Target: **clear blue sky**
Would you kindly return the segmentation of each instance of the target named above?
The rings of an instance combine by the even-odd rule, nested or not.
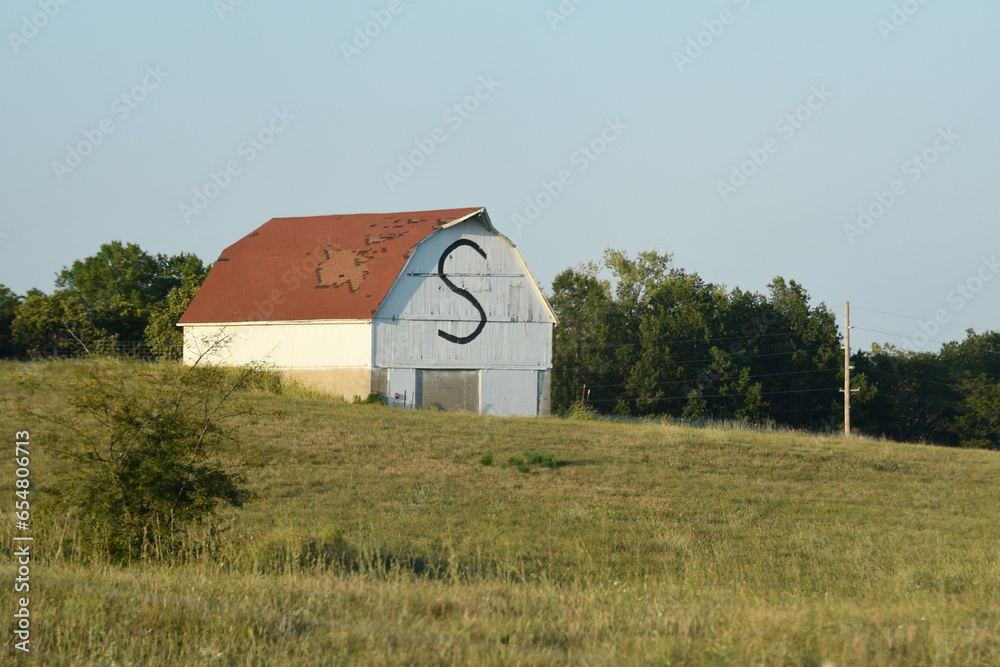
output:
[[[50,292],[56,271],[113,239],[136,242],[149,252],[193,252],[212,262],[223,248],[272,217],[486,206],[496,226],[515,242],[545,289],[563,268],[599,258],[606,247],[671,252],[677,264],[711,281],[761,291],[775,275],[793,279],[837,312],[850,299],[857,326],[898,335],[857,330],[856,344],[885,341],[906,345],[921,328],[917,320],[879,315],[875,310],[944,322],[930,340],[960,339],[965,328],[1000,329],[1000,236],[995,195],[1000,149],[1000,39],[1000,5],[992,1],[862,0],[815,3],[733,0],[692,3],[614,3],[603,0],[461,4],[412,1],[266,3],[259,0],[159,3],[8,0],[0,11],[3,139],[0,282],[21,293],[34,286]],[[859,224],[859,207],[876,214]]]

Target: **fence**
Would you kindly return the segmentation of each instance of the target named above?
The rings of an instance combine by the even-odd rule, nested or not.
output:
[[[41,351],[44,358],[60,358],[69,359],[95,356],[132,359],[146,361],[171,360],[180,360],[182,356],[182,345],[178,344],[173,345],[161,344],[152,345],[144,341],[94,340],[82,340],[57,336]]]

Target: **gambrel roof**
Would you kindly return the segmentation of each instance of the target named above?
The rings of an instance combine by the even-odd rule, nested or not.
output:
[[[402,213],[342,215],[272,219],[226,249],[214,264],[204,283],[179,321],[180,325],[268,321],[337,320],[370,320],[378,309],[418,244],[436,231],[476,217],[491,231],[495,231],[483,207]]]

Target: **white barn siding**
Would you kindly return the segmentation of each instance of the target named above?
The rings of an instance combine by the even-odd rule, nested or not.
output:
[[[505,239],[488,231],[474,220],[437,232],[419,245],[376,314],[374,324],[375,366],[397,368],[511,368],[546,370],[551,369],[551,343],[553,322],[524,265]],[[468,344],[457,344],[440,337],[439,330],[458,336],[470,335],[480,322],[480,315],[472,303],[449,288],[437,275],[439,258],[450,245],[460,238],[471,239],[487,253],[485,260],[473,248],[463,246],[454,250],[445,263],[445,272],[456,286],[466,290],[480,303],[487,316],[487,323],[480,335]]]
[[[493,369],[487,369],[480,372],[480,413],[486,415],[523,416],[535,416],[539,414],[540,371],[532,371]]]
[[[371,364],[372,329],[371,322],[341,321],[281,323],[265,322],[222,325],[185,325],[184,362],[193,364],[206,350],[210,350],[204,357],[205,362],[230,366],[261,362],[307,387],[349,399],[355,395],[364,397],[375,390]],[[212,347],[213,342],[225,339],[229,344]]]
[[[204,361],[226,365],[239,365],[255,362],[262,362],[280,369],[355,368],[371,368],[372,327],[370,322],[329,321],[277,323],[273,322],[239,323],[224,325],[185,325],[184,362],[192,363],[217,340],[228,339],[228,344],[219,346],[209,352]]]
[[[534,416],[548,413],[548,379],[551,368],[553,320],[524,263],[508,241],[472,220],[440,231],[420,243],[374,317],[374,368],[389,369],[386,393],[390,400],[398,403],[405,397],[413,407],[435,406],[441,409],[468,409],[485,414]],[[439,260],[447,252],[443,272],[456,287],[467,292],[481,305],[487,320],[479,335],[465,344],[442,338],[440,331],[460,338],[474,334],[482,319],[473,302],[447,285],[438,274]],[[485,259],[475,248],[465,244],[447,251],[459,239],[472,240],[485,254]]]

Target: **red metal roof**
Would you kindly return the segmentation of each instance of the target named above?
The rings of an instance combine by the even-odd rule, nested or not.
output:
[[[490,225],[483,208],[458,209],[404,213],[343,215],[272,219],[225,250],[215,263],[205,281],[180,320],[180,324],[343,319],[368,320],[373,316],[419,242],[439,229],[483,211],[484,224]]]

